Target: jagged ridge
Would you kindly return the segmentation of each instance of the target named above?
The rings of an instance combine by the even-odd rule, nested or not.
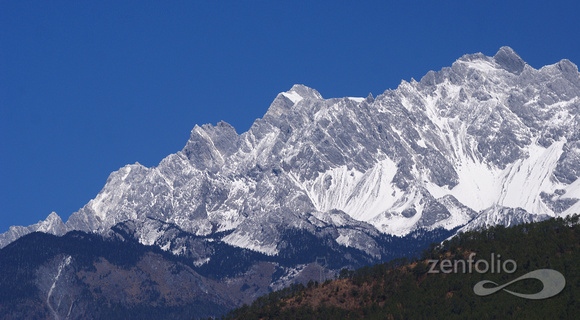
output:
[[[337,243],[373,254],[377,244],[371,239],[377,232],[404,235],[419,228],[430,230],[439,227],[451,229],[461,226],[471,229],[497,221],[529,221],[551,216],[564,216],[580,211],[578,180],[580,173],[580,78],[577,67],[567,60],[536,70],[524,62],[511,48],[503,46],[493,58],[478,54],[463,56],[450,67],[437,72],[430,71],[420,81],[402,82],[398,89],[386,91],[377,97],[325,99],[315,90],[299,84],[278,95],[262,119],[257,119],[248,132],[238,135],[233,127],[224,122],[194,128],[184,149],[165,158],[157,167],[147,168],[139,164],[129,165],[111,174],[101,193],[67,220],[66,229],[105,233],[112,227],[124,221],[162,221],[199,236],[228,231],[221,241],[275,256],[284,230],[297,229],[315,233],[323,227],[334,228]],[[164,235],[161,231],[144,229],[139,232],[143,244],[154,244]],[[24,231],[12,229],[2,236],[2,246],[36,227],[31,226]],[[490,214],[509,215],[516,212],[518,216],[489,218]]]

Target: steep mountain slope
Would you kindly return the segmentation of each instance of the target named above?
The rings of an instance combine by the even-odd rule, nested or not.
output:
[[[420,81],[402,82],[400,86],[377,97],[325,99],[315,90],[299,84],[278,95],[263,118],[256,120],[248,132],[238,135],[234,128],[224,122],[194,128],[184,149],[165,158],[157,167],[147,168],[139,164],[128,165],[111,174],[102,192],[67,220],[66,229],[105,233],[117,224],[132,221],[143,244],[163,243],[165,249],[174,245],[163,240],[165,227],[148,227],[156,224],[174,225],[186,232],[199,236],[221,234],[225,243],[271,255],[280,254],[282,237],[292,229],[314,234],[320,229],[331,228],[336,243],[376,256],[379,246],[372,238],[380,234],[405,235],[417,229],[454,228],[465,226],[470,229],[493,223],[530,221],[552,216],[564,216],[580,210],[578,179],[580,172],[580,77],[577,67],[567,60],[537,70],[528,65],[510,48],[503,46],[493,58],[478,54],[465,56],[438,72],[429,72]],[[1,239],[3,246],[24,232],[12,230]],[[516,211],[517,218],[509,218]]]
[[[216,315],[238,304],[236,300],[245,298],[234,290],[240,279],[233,279],[228,284],[216,285],[215,281],[202,276],[186,261],[177,259],[157,248],[146,247],[135,242],[104,240],[101,236],[75,231],[59,237],[41,233],[33,233],[23,237],[0,251],[0,312],[2,319],[133,319],[186,318]],[[247,294],[246,300],[251,301],[251,294]]]
[[[334,277],[340,266],[361,266],[380,260],[373,256],[365,255],[355,249],[346,248],[333,241],[335,235],[320,231],[318,237],[306,232],[285,233],[280,242],[282,248],[277,256],[270,256],[246,249],[231,246],[219,240],[220,236],[200,237],[182,231],[175,226],[164,226],[164,241],[171,241],[173,246],[168,248],[162,241],[150,247],[139,243],[134,230],[157,228],[153,226],[144,227],[129,221],[115,226],[104,236],[72,230],[62,237],[39,232],[35,232],[22,237],[0,250],[0,319],[188,319],[222,315],[229,310],[252,302],[255,298],[297,282],[306,283],[312,279],[319,281]],[[431,242],[424,234],[416,233],[403,238],[385,236],[375,239],[384,250],[378,253],[386,260],[411,254]],[[178,256],[163,250],[173,251],[175,245],[185,249]],[[440,241],[451,233],[443,232],[435,240]]]

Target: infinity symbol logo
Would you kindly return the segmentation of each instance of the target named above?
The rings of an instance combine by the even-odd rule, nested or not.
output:
[[[512,281],[500,286],[496,283],[492,281],[486,280],[481,281],[476,284],[473,289],[475,294],[481,296],[485,296],[490,295],[500,290],[503,290],[511,294],[522,298],[531,299],[545,299],[554,296],[563,290],[565,286],[565,278],[560,272],[550,269],[540,269],[527,273]],[[536,279],[541,281],[543,285],[543,289],[539,292],[534,294],[524,294],[511,291],[504,288],[516,282],[525,279]],[[492,284],[496,286],[492,288],[484,288],[485,284]]]

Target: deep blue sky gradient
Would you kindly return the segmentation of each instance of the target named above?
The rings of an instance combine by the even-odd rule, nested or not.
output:
[[[229,122],[241,133],[246,131],[255,119],[261,117],[277,94],[299,83],[315,88],[326,98],[332,97],[377,95],[398,85],[401,80],[420,79],[426,72],[448,66],[463,54],[479,52],[492,56],[503,45],[510,46],[535,68],[566,58],[580,64],[580,5],[575,1],[318,1],[19,1],[3,0],[0,4],[0,232],[6,231],[10,225],[30,225],[56,211],[64,220],[94,197],[104,185],[109,174],[126,164],[138,162],[147,166],[155,166],[166,156],[183,148],[195,124]]]

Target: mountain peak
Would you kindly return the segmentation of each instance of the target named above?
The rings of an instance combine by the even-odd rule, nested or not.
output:
[[[324,99],[323,98],[320,93],[316,90],[302,84],[296,84],[288,91],[291,92],[295,92],[299,94],[304,98],[320,99]]]
[[[219,166],[223,165],[224,157],[232,154],[237,150],[239,137],[234,127],[224,121],[221,121],[215,125],[205,124],[201,126],[196,125],[192,131],[186,145],[182,150],[189,160],[200,169],[216,170]]]
[[[316,90],[301,84],[295,84],[289,91],[282,93],[285,97],[291,100],[294,104],[304,99],[323,99],[320,93]]]
[[[58,221],[58,220],[62,221],[60,217],[57,213],[53,211],[54,212],[51,212],[48,216],[46,220],[49,221]]]
[[[290,90],[285,92],[279,93],[274,101],[273,101],[264,118],[271,118],[275,119],[286,113],[289,110],[295,105],[301,101],[305,99],[322,100],[323,98],[320,93],[316,90],[301,84],[295,84]]]
[[[496,63],[501,67],[507,71],[518,75],[522,72],[526,64],[518,54],[511,48],[507,46],[502,46],[493,58]]]
[[[371,103],[374,102],[375,98],[373,97],[372,93],[369,92],[368,96],[365,99],[365,100],[367,103]]]
[[[0,235],[0,249],[19,238],[27,234],[38,231],[55,235],[64,235],[67,230],[65,225],[58,214],[56,212],[52,212],[45,220],[39,220],[36,224],[30,225],[26,227],[22,226],[11,226],[8,231]]]
[[[59,215],[55,212],[51,212],[47,218],[43,221],[39,221],[38,225],[38,229],[35,231],[40,231],[53,234],[60,235],[64,234],[66,232],[66,228],[62,220]]]

